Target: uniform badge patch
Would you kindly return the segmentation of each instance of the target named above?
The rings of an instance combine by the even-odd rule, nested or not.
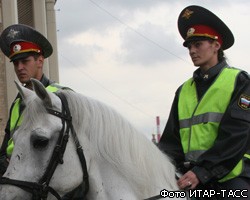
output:
[[[238,103],[239,107],[245,110],[246,110],[250,109],[250,96],[243,94],[242,94],[239,99]]]

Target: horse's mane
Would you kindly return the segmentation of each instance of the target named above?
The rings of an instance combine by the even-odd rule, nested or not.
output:
[[[161,152],[152,142],[134,128],[131,123],[110,107],[98,101],[71,91],[64,91],[70,105],[72,114],[75,119],[78,127],[82,125],[87,127],[81,127],[81,129],[87,129],[91,143],[91,148],[93,147],[96,153],[107,160],[113,165],[133,184],[140,185],[142,190],[151,190],[147,187],[165,186],[168,189],[176,190],[176,181],[174,177],[174,170],[175,170],[168,157]],[[170,181],[169,185],[165,184]]]
[[[177,188],[174,176],[174,167],[167,156],[162,153],[157,147],[157,146],[140,133],[122,116],[108,106],[98,101],[82,95],[73,91],[63,90],[62,93],[64,93],[68,101],[75,129],[78,134],[82,130],[87,133],[91,143],[91,149],[96,155],[105,159],[109,162],[126,177],[128,181],[130,181],[132,187],[136,187],[139,185],[138,191],[141,192],[149,191],[156,188],[161,189],[176,190]],[[38,100],[34,99],[29,105],[26,112],[29,112],[29,120],[36,122],[38,116],[38,112],[45,108],[41,106],[37,106]]]

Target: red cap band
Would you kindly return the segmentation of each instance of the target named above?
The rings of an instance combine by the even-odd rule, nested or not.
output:
[[[205,25],[194,25],[188,29],[186,39],[190,38],[191,37],[206,37],[211,38],[216,40],[222,45],[223,42],[221,37],[219,33],[217,31],[210,27]]]
[[[9,58],[13,57],[13,56],[21,53],[32,52],[42,53],[42,52],[41,48],[37,45],[31,42],[23,41],[19,41],[21,42],[16,42],[12,44],[11,45],[11,52]]]

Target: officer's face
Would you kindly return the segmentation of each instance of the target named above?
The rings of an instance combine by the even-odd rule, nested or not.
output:
[[[29,84],[30,82],[30,78],[34,78],[40,80],[42,76],[43,58],[43,56],[38,56],[36,59],[34,56],[30,56],[25,58],[17,60],[13,62],[16,74],[20,82],[24,84]]]
[[[206,40],[202,40],[200,41],[196,41],[190,42],[187,46],[188,50],[189,48],[189,53],[192,60],[195,66],[198,66],[202,69],[200,70],[206,71],[210,68],[214,66],[218,63],[218,56],[217,56],[220,45],[217,41]]]

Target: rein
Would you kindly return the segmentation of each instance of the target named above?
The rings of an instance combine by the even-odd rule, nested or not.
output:
[[[161,195],[155,195],[157,196],[153,196],[149,198],[143,200],[157,200],[163,198]]]
[[[69,136],[70,131],[76,146],[76,150],[82,167],[83,173],[84,194],[85,197],[89,189],[89,184],[87,168],[86,160],[84,155],[83,150],[73,126],[71,114],[68,106],[68,102],[66,98],[61,92],[56,95],[61,99],[62,105],[62,112],[57,111],[46,107],[48,113],[61,118],[62,122],[62,128],[51,158],[46,170],[42,177],[37,183],[35,182],[23,181],[19,180],[11,179],[4,177],[0,178],[0,184],[7,184],[17,186],[33,195],[32,200],[46,200],[49,192],[59,200],[63,200],[60,196],[53,188],[49,186],[50,181],[55,171],[58,164],[63,164],[63,159],[64,153],[68,142]]]

